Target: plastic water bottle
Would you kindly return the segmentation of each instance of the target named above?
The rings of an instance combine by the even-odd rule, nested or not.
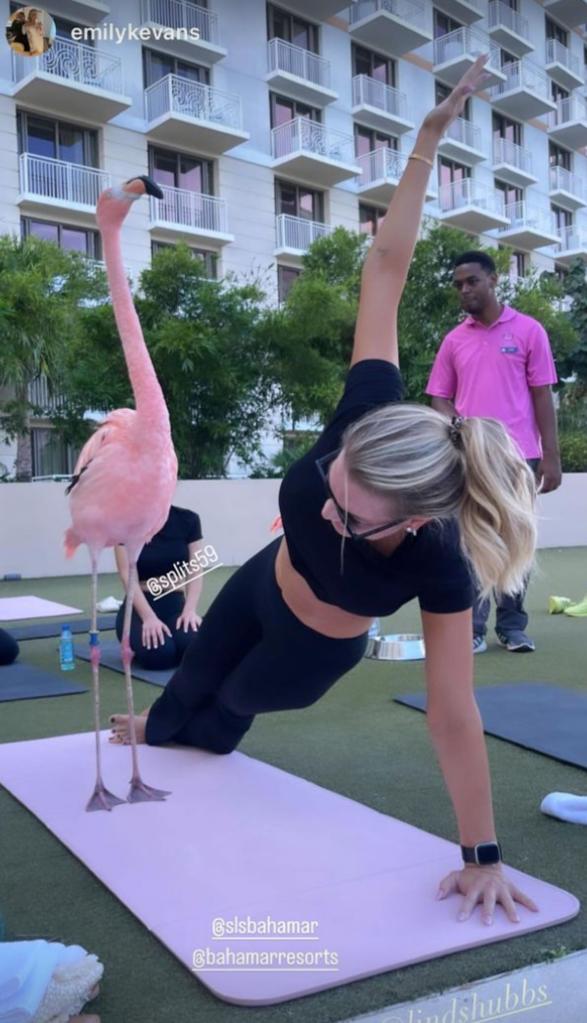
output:
[[[369,638],[377,638],[380,634],[380,620],[377,618],[375,618],[369,630],[368,635]]]
[[[61,628],[60,648],[60,666],[63,671],[73,670],[75,666],[75,659],[73,649],[73,642],[70,624],[63,624]]]

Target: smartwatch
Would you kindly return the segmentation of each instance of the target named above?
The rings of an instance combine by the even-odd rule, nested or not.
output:
[[[498,863],[503,861],[502,850],[500,843],[491,841],[478,844],[472,847],[461,846],[464,863],[473,863],[480,866],[484,866]]]

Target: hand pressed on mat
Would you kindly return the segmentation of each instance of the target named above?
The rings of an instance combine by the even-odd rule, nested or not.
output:
[[[465,895],[458,917],[459,922],[468,919],[477,903],[482,901],[482,921],[488,925],[492,924],[496,902],[501,902],[511,922],[520,922],[515,905],[515,901],[538,913],[538,906],[505,877],[499,864],[488,866],[467,865],[462,870],[450,872],[440,883],[437,898],[442,899],[454,891]]]

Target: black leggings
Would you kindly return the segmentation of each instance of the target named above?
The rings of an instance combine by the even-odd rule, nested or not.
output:
[[[135,656],[132,662],[150,670],[163,670],[176,667],[180,664],[182,657],[195,633],[191,628],[186,633],[183,628],[176,630],[176,622],[184,606],[184,597],[180,591],[172,592],[155,600],[148,591],[143,591],[144,596],[158,618],[168,626],[171,632],[171,637],[164,633],[164,643],[150,649],[143,645],[142,636],[142,619],[134,607],[132,611],[129,642]],[[118,639],[122,639],[123,625],[126,602],[126,597],[118,610],[115,626]]]
[[[363,658],[369,633],[350,638],[330,638],[303,624],[285,603],[275,577],[274,563],[282,537],[278,537],[233,573],[208,609],[197,633],[193,635],[179,667],[150,711],[146,722],[146,741],[153,746],[171,741],[223,754],[233,750],[250,727],[257,713],[303,708],[315,703],[331,686]]]
[[[0,665],[10,665],[15,660],[19,653],[19,646],[16,640],[6,631],[0,628]]]

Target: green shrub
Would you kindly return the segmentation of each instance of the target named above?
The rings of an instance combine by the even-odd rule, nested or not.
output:
[[[564,432],[560,434],[560,443],[561,459],[563,472],[587,472],[587,434],[583,432]]]

